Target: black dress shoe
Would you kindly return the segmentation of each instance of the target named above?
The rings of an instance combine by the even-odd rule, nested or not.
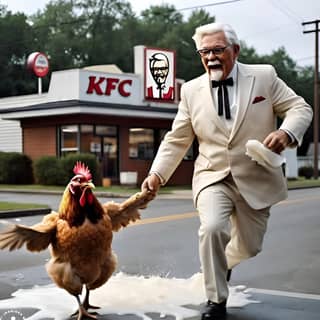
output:
[[[226,277],[227,282],[229,282],[231,278],[232,270],[233,269],[228,269]]]
[[[203,311],[202,314],[201,320],[225,320],[226,318],[227,313],[226,310],[226,301],[225,301],[221,303],[215,303],[209,300],[208,301],[205,306]]]

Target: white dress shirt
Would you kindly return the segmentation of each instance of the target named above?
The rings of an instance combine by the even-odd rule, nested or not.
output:
[[[238,87],[238,83],[237,79],[238,71],[237,63],[235,63],[230,73],[227,77],[228,78],[233,78],[233,86],[227,86],[230,108],[231,119],[226,119],[224,113],[221,117],[221,120],[225,122],[226,125],[230,132],[231,132],[234,122],[235,119],[237,115],[238,105],[238,93],[237,91]],[[214,105],[218,108],[218,88],[212,88],[213,92]]]

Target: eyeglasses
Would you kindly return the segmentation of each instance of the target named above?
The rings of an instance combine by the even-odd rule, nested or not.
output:
[[[226,49],[232,45],[227,45],[229,46],[221,47],[217,47],[209,49],[207,48],[197,50],[197,53],[202,57],[206,57],[210,55],[210,53],[213,53],[215,55],[219,55],[223,54]]]

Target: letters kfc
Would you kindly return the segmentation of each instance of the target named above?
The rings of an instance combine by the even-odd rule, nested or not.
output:
[[[130,91],[132,84],[132,80],[130,79],[121,80],[118,78],[114,78],[108,77],[110,78],[103,77],[89,76],[89,81],[88,88],[86,92],[88,94],[93,94],[110,96],[112,92],[112,91],[117,90],[120,95],[124,97],[127,97],[131,95],[131,91]]]

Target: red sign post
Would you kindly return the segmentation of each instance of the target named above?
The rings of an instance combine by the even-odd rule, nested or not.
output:
[[[27,68],[32,72],[38,77],[38,93],[41,94],[42,92],[42,83],[41,78],[47,75],[49,71],[49,62],[47,57],[44,53],[38,52],[33,52],[28,56],[27,63]]]

